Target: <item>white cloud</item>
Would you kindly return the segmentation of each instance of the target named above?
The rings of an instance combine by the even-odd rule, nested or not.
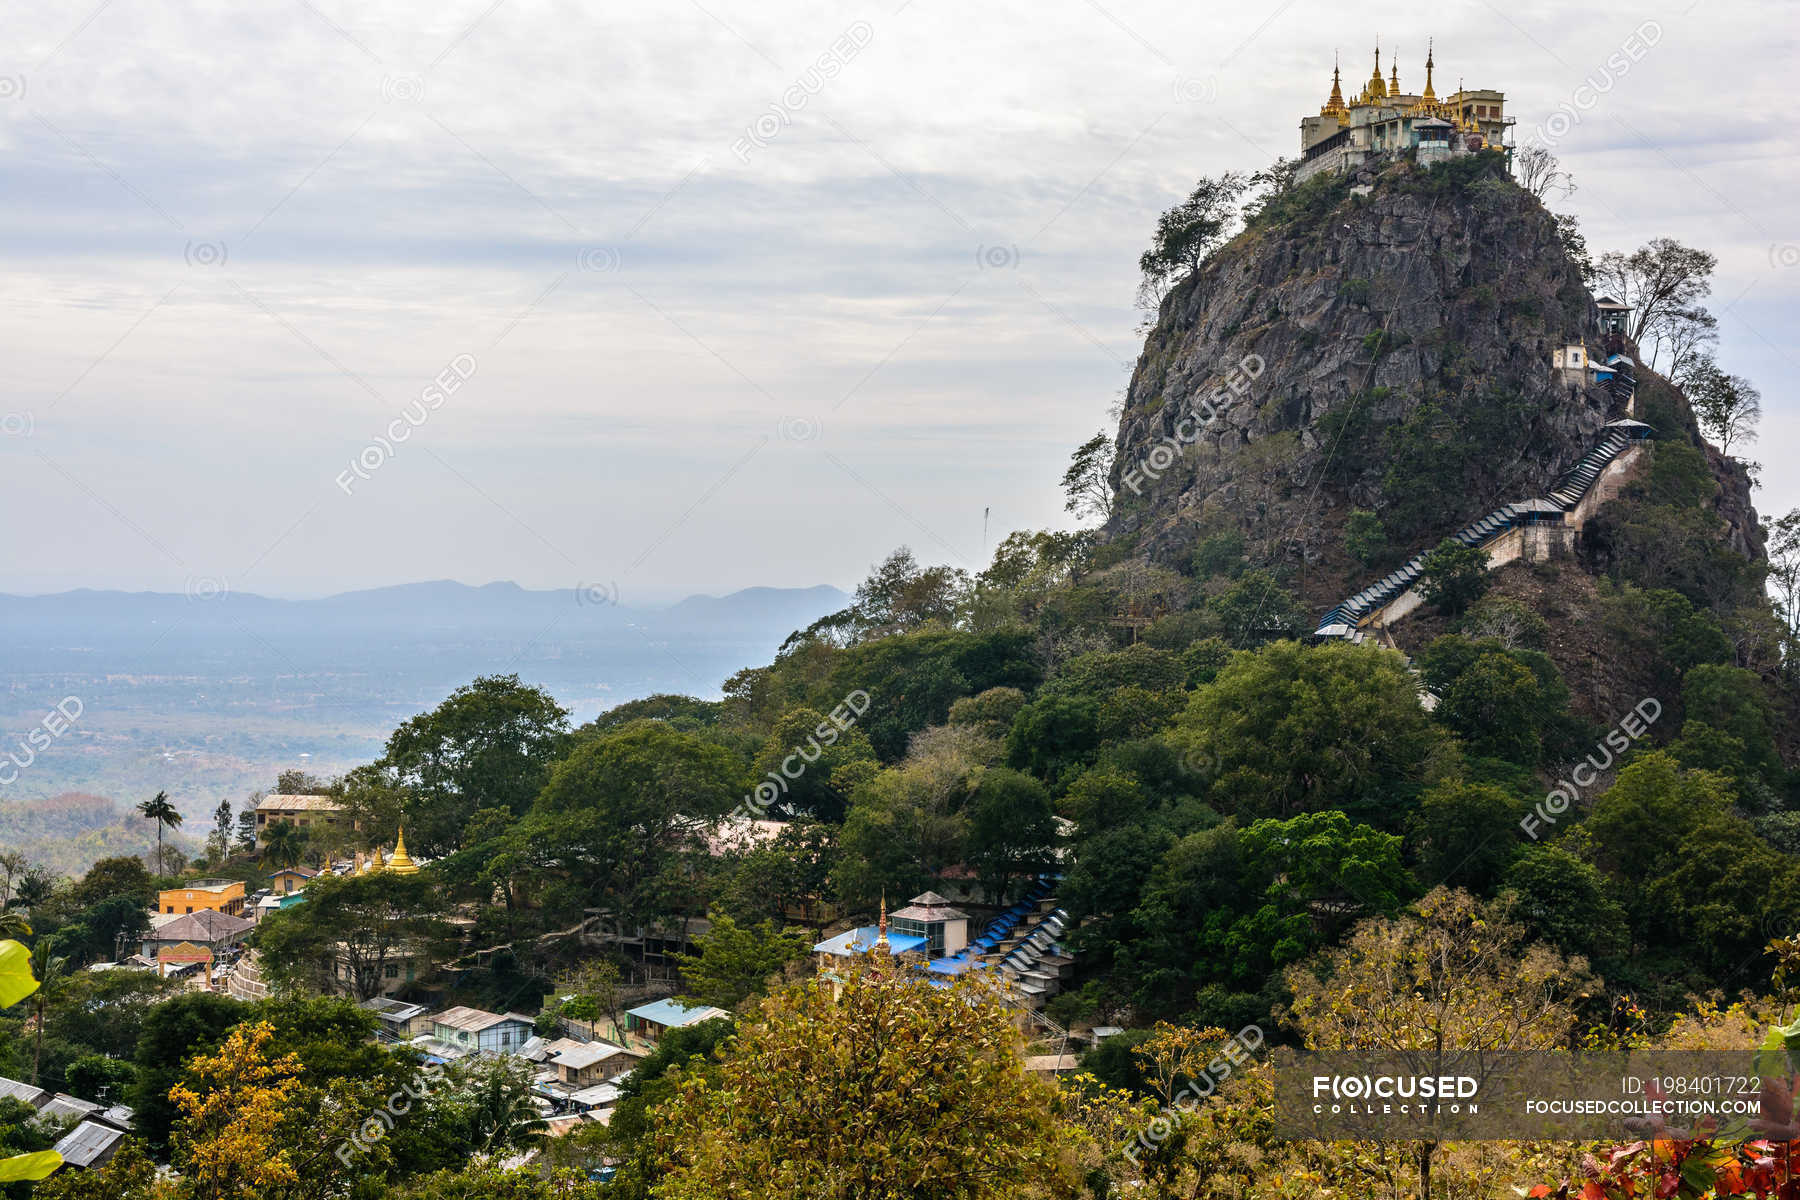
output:
[[[1464,5],[1419,28],[1417,6],[1376,4],[1356,19],[1316,0],[1272,7],[1156,3],[834,4],[362,4],[298,0],[263,8],[199,3],[20,13],[0,79],[22,79],[23,94],[0,102],[0,303],[10,409],[33,414],[33,436],[0,440],[0,499],[11,511],[56,512],[55,533],[14,538],[9,591],[88,585],[175,588],[196,568],[251,590],[309,592],[441,576],[553,586],[635,572],[634,591],[717,590],[759,582],[853,582],[890,545],[908,540],[925,556],[980,556],[980,508],[1012,527],[1063,521],[1055,485],[1068,449],[1103,423],[1136,355],[1133,263],[1156,216],[1198,173],[1252,168],[1291,149],[1298,117],[1323,99],[1333,47],[1358,82],[1376,29],[1410,84],[1434,35],[1440,86],[1498,84],[1526,130],[1595,72],[1642,17],[1597,8]],[[1582,185],[1573,202],[1598,250],[1666,233],[1717,250],[1725,358],[1762,384],[1771,418],[1758,457],[1777,464],[1795,448],[1790,339],[1799,269],[1781,269],[1795,169],[1778,121],[1787,97],[1774,65],[1791,54],[1794,35],[1745,2],[1659,15],[1660,42],[1607,92],[1559,148]],[[333,477],[458,352],[479,358],[478,375],[375,477],[345,497]],[[781,97],[857,21],[868,44],[800,106]],[[743,161],[731,146],[774,104],[786,123]],[[1800,504],[1800,486],[1770,470],[1764,508]],[[783,440],[784,421],[816,421],[817,439]],[[222,267],[190,261],[223,246]]]

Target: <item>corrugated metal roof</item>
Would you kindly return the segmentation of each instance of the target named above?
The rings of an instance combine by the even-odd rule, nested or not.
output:
[[[119,1143],[126,1135],[123,1131],[90,1121],[83,1121],[56,1143],[54,1148],[63,1158],[66,1165],[82,1168],[90,1168],[104,1164]]]
[[[48,1090],[8,1078],[0,1077],[0,1097],[15,1099],[39,1109],[53,1097]]]
[[[672,999],[665,999],[629,1010],[627,1015],[649,1022],[673,1028],[683,1027],[716,1017],[723,1017],[731,1015],[723,1009],[707,1006],[690,1007]]]

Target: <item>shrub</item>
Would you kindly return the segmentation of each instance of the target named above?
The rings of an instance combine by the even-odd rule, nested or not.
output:
[[[1464,611],[1488,589],[1487,554],[1478,548],[1465,546],[1453,539],[1447,538],[1425,556],[1423,564],[1424,574],[1420,590],[1425,599],[1444,614],[1455,615]]]

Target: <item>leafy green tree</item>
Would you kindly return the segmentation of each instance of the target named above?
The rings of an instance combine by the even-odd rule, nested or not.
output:
[[[137,810],[143,817],[155,821],[157,830],[156,863],[160,871],[164,865],[163,844],[164,828],[177,829],[182,823],[182,815],[163,791],[159,791],[155,796],[137,805]]]
[[[152,907],[156,896],[155,882],[140,857],[129,855],[101,859],[95,862],[71,888],[69,894],[70,903],[79,908],[87,908],[113,897],[127,897],[143,908]]]
[[[719,745],[656,721],[639,721],[582,744],[556,765],[549,781],[512,837],[524,862],[563,883],[563,903],[570,907],[602,906],[613,909],[618,920],[639,921],[671,912],[668,902],[691,886],[680,869],[684,854],[700,848],[700,833],[740,801],[743,763]]]
[[[1520,800],[1497,786],[1448,780],[1424,791],[1412,825],[1419,875],[1430,884],[1446,883],[1484,894],[1492,891],[1518,851],[1518,823],[1526,807]]]
[[[1239,838],[1247,890],[1255,906],[1244,923],[1226,933],[1226,946],[1236,954],[1263,960],[1274,968],[1297,960],[1356,917],[1393,913],[1413,890],[1413,879],[1401,860],[1401,838],[1353,822],[1339,811],[1304,813],[1289,820],[1261,820],[1244,829]]]
[[[698,1003],[733,1010],[747,998],[762,993],[769,979],[780,974],[788,964],[801,960],[810,952],[811,940],[802,930],[778,927],[770,920],[755,926],[740,926],[723,912],[710,913],[711,929],[696,941],[698,954],[677,954],[675,958],[687,986],[686,997]]]
[[[147,1012],[133,1057],[137,1075],[127,1094],[127,1103],[134,1109],[134,1128],[156,1154],[165,1155],[177,1111],[168,1094],[182,1077],[184,1063],[191,1054],[220,1045],[229,1029],[250,1014],[251,1006],[216,992],[186,992]]]
[[[1370,510],[1356,509],[1350,513],[1345,525],[1345,546],[1348,553],[1366,566],[1372,567],[1378,563],[1386,560],[1389,553],[1389,545],[1386,531],[1377,515]]]
[[[456,849],[459,835],[472,814],[480,807],[502,807],[522,816],[548,780],[552,763],[566,746],[569,714],[541,689],[522,684],[516,675],[482,676],[455,691],[435,709],[405,722],[391,734],[382,763],[406,797],[404,819],[415,849],[433,857]],[[388,813],[374,813],[365,828],[385,828],[395,823]]]
[[[233,810],[229,798],[222,798],[214,811],[215,827],[207,841],[207,852],[210,860],[215,863],[222,863],[229,853],[233,820]]]
[[[703,1075],[686,1077],[652,1119],[650,1135],[662,1174],[651,1191],[660,1200],[762,1199],[851,1194],[863,1200],[905,1200],[940,1192],[951,1179],[962,1200],[990,1200],[1030,1193],[1074,1197],[1080,1180],[1070,1136],[1053,1116],[1056,1089],[1025,1073],[1021,1039],[1008,1008],[971,979],[945,989],[920,987],[916,978],[888,961],[860,964],[838,980],[815,979],[770,997],[724,1052],[716,1082]]]
[[[1065,498],[1065,509],[1079,518],[1097,517],[1103,522],[1111,517],[1114,501],[1111,477],[1115,455],[1115,440],[1102,430],[1076,449],[1061,482]]]
[[[880,895],[909,896],[923,889],[936,872],[964,861],[968,820],[965,811],[977,765],[952,757],[943,760],[910,762],[886,769],[857,792],[840,838],[840,853],[832,876],[839,901],[852,908],[872,911]]]
[[[806,706],[787,710],[775,723],[750,769],[755,784],[778,776],[786,788],[777,805],[786,811],[836,823],[842,821],[847,798],[839,780],[844,768],[856,762],[876,763],[876,755],[866,735],[853,725],[843,729],[822,712]]]
[[[1246,573],[1221,592],[1205,601],[1206,611],[1214,620],[1223,640],[1234,648],[1251,648],[1276,639],[1293,637],[1301,627],[1302,618],[1295,600],[1268,571],[1254,570]]]
[[[1473,753],[1533,766],[1541,757],[1540,723],[1544,716],[1545,703],[1537,676],[1528,668],[1504,653],[1484,653],[1457,676],[1437,708],[1437,715],[1460,734]]]
[[[1452,538],[1446,538],[1423,558],[1423,578],[1419,586],[1421,595],[1441,612],[1450,615],[1461,614],[1486,591],[1489,585],[1487,553],[1479,548],[1464,545]]]
[[[44,936],[31,950],[31,968],[38,985],[30,996],[35,1029],[31,1082],[35,1085],[40,1077],[45,1032],[48,1012],[65,997],[71,981],[70,964],[67,957],[55,953],[56,939]]]
[[[1054,784],[1067,778],[1091,760],[1099,745],[1099,703],[1090,696],[1052,694],[1026,705],[1016,717],[1007,739],[1008,763],[1016,768],[1026,770]]]
[[[320,875],[306,889],[306,902],[268,914],[258,928],[257,945],[265,968],[277,980],[322,991],[341,990],[361,1001],[383,993],[389,985],[388,966],[425,978],[446,953],[451,932],[440,915],[443,905],[428,874],[404,875],[385,870],[357,875]]]
[[[1672,755],[1657,751],[1636,755],[1594,805],[1580,830],[1593,860],[1610,879],[1612,894],[1624,904],[1636,945],[1661,948],[1669,928],[1683,930],[1684,943],[1675,961],[1664,965],[1678,977],[1685,966],[1696,984],[1709,979],[1713,987],[1745,982],[1766,940],[1765,929],[1800,928],[1800,864],[1769,847],[1732,809],[1732,795],[1725,779],[1704,771],[1683,771]]]
[[[1225,239],[1237,221],[1237,203],[1250,184],[1248,178],[1238,173],[1228,172],[1216,178],[1202,177],[1185,200],[1162,214],[1158,221],[1151,248],[1142,254],[1139,264],[1143,279],[1139,292],[1139,305],[1150,309],[1158,305],[1173,283],[1197,269],[1200,263]]]
[[[913,734],[946,721],[952,702],[997,687],[1034,688],[1042,678],[1032,632],[1010,629],[984,634],[926,631],[884,638],[852,647],[834,660],[827,682],[814,688],[812,703],[821,708],[835,707],[857,689],[868,693],[868,706],[857,722],[884,763],[902,759]]]
[[[1701,427],[1718,444],[1721,453],[1729,455],[1732,443],[1753,441],[1756,435],[1755,427],[1761,416],[1760,393],[1746,378],[1725,373],[1710,356],[1702,356],[1686,376],[1685,389]]]
[[[948,724],[975,728],[991,737],[1004,738],[1026,701],[1025,693],[1017,687],[995,687],[974,696],[965,697],[954,702],[951,706],[948,715]]]
[[[1772,734],[1778,720],[1764,690],[1762,680],[1754,672],[1731,666],[1704,664],[1693,667],[1683,676],[1682,705],[1686,722],[1701,722],[1739,740],[1745,748],[1747,763],[1775,784],[1783,779],[1784,768]]]
[[[1420,706],[1416,681],[1397,655],[1366,646],[1303,647],[1293,642],[1280,642],[1232,657],[1212,683],[1198,689],[1170,739],[1182,750],[1209,764],[1215,778],[1208,796],[1213,806],[1247,819],[1337,808],[1379,826],[1399,823],[1399,805],[1438,774],[1449,739]]]
[[[719,892],[719,904],[737,920],[749,922],[781,918],[792,912],[816,927],[821,923],[821,905],[829,897],[831,874],[838,861],[837,831],[819,823],[802,820],[786,823],[773,841],[751,847],[729,864],[729,872]]]
[[[998,768],[983,772],[968,805],[967,864],[974,869],[988,898],[1002,905],[1026,879],[1044,871],[1053,863],[1057,837],[1055,815],[1048,792],[1034,777],[1013,770]]]
[[[1611,895],[1605,877],[1591,864],[1561,846],[1541,844],[1524,848],[1504,875],[1504,897],[1511,913],[1535,937],[1550,943],[1566,954],[1586,956],[1597,961],[1613,959],[1625,954],[1631,944],[1626,910]]]

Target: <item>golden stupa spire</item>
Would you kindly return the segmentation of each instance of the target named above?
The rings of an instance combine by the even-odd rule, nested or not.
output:
[[[1320,110],[1321,116],[1332,116],[1342,118],[1348,114],[1341,89],[1340,67],[1334,52],[1334,64],[1332,88],[1327,102]]]
[[[1389,91],[1390,97],[1398,97],[1400,94],[1400,87],[1398,79],[1397,66],[1397,52],[1391,57],[1391,79]]]
[[[404,840],[404,830],[403,825],[398,828],[397,839],[394,852],[389,862],[389,869],[398,874],[407,874],[418,873],[419,867],[407,853]]]
[[[885,901],[885,889],[881,895],[878,925],[878,937],[876,945],[885,948],[889,946],[887,913]]]
[[[378,872],[384,869],[385,865],[381,849],[378,845],[373,850],[368,869],[370,873]]]
[[[1370,102],[1386,97],[1386,85],[1382,78],[1380,67],[1380,58],[1379,41],[1377,36],[1374,54],[1374,69],[1365,94]]]
[[[1427,102],[1434,102],[1437,98],[1434,90],[1432,75],[1434,65],[1432,49],[1432,40],[1428,40],[1428,56],[1426,62],[1427,77],[1422,95],[1422,99]]]

